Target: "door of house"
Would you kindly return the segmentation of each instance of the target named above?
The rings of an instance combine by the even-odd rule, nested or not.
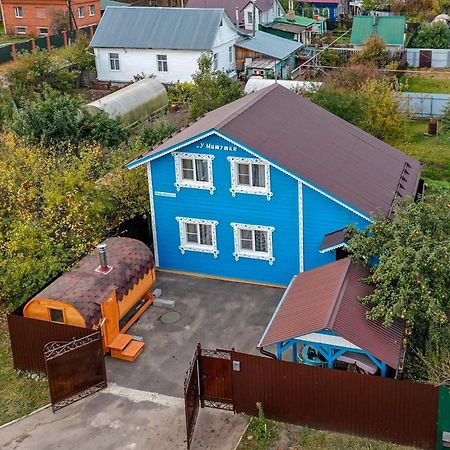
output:
[[[44,356],[53,412],[59,409],[100,390],[107,386],[104,356],[101,333],[95,332],[87,336],[67,342],[50,342],[44,346]]]

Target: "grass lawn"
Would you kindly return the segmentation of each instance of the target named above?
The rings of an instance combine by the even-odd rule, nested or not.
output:
[[[314,450],[338,450],[342,449],[359,450],[413,450],[409,447],[406,447],[384,442],[337,433],[315,430],[310,428],[281,423],[267,420],[267,432],[268,436],[258,439],[254,433],[255,430],[251,422],[246,431],[240,444],[237,450],[267,450],[271,449]]]
[[[450,134],[444,135],[437,137],[427,137],[423,134],[427,131],[427,121],[415,121],[408,124],[405,131],[405,138],[393,145],[424,164],[422,175],[425,179],[429,180],[438,181],[441,185],[450,187]]]
[[[407,82],[408,86],[406,91],[410,92],[429,93],[437,93],[450,94],[450,74],[448,79],[427,78],[421,77],[407,77],[402,81]]]
[[[38,408],[49,403],[49,396],[48,385],[46,381],[35,381],[29,378],[24,374],[20,374],[13,369],[7,324],[5,311],[0,311],[0,425],[28,414]]]

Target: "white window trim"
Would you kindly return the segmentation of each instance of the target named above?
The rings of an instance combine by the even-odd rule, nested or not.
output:
[[[27,27],[25,26],[17,26],[15,28],[16,30],[16,34],[25,35],[27,34]],[[24,29],[24,31],[22,32],[19,31],[19,29]]]
[[[23,15],[23,7],[14,7],[15,14],[15,18],[21,18],[25,17]],[[18,14],[20,10],[21,14]]]
[[[212,220],[199,219],[182,217],[175,217],[179,224],[179,228],[180,242],[179,248],[182,254],[185,254],[186,251],[192,251],[204,253],[212,253],[215,259],[219,253],[217,247],[216,226],[218,225],[218,221]],[[187,241],[185,231],[185,224],[210,225],[211,227],[212,244],[211,246],[199,244],[195,244]]]
[[[110,71],[119,72],[120,70],[120,57],[119,53],[115,52],[110,52],[112,53],[108,53],[108,57],[109,69]],[[111,66],[111,62],[112,60],[117,61],[119,69],[115,68],[113,69]],[[113,59],[111,56],[112,54],[116,54],[118,55],[116,59],[115,56]],[[115,63],[114,65],[116,65]]]
[[[234,237],[234,251],[233,256],[237,262],[240,258],[247,258],[263,260],[267,260],[271,266],[275,262],[275,258],[273,254],[272,234],[275,230],[275,228],[271,226],[255,225],[236,223],[229,224],[233,227]],[[249,250],[242,250],[240,247],[240,230],[248,230],[267,231],[267,245],[268,249],[267,253],[258,252],[254,252]]]
[[[211,195],[213,195],[216,189],[214,185],[213,179],[212,160],[216,157],[213,155],[200,154],[190,153],[174,152],[172,154],[175,159],[176,182],[174,184],[178,192],[182,187],[187,188],[202,189],[209,190]],[[200,182],[192,180],[187,180],[183,179],[182,174],[182,159],[206,159],[208,167],[208,182]]]
[[[49,34],[48,27],[37,27],[38,35],[41,36],[47,36]],[[46,33],[42,33],[41,31],[42,29],[46,29],[47,31]]]
[[[89,5],[88,8],[88,13],[90,17],[95,16],[95,5]]]
[[[233,197],[235,197],[236,193],[240,193],[260,195],[265,195],[268,201],[270,201],[273,195],[271,191],[270,182],[270,167],[268,163],[260,159],[256,158],[228,157],[227,158],[230,163],[231,175],[231,186],[230,191]],[[238,185],[238,174],[237,165],[239,164],[259,164],[264,166],[265,170],[265,177],[266,187],[258,187],[243,185]]]
[[[79,6],[77,9],[78,14],[78,18],[83,18],[85,17],[85,13],[84,4],[83,6]]]
[[[166,54],[157,54],[156,58],[157,60],[157,71],[163,73],[167,73],[168,71],[168,55]],[[165,57],[165,59],[161,59],[158,57]],[[161,64],[161,69],[163,70],[160,70],[160,62]],[[164,69],[165,66],[165,71]]]

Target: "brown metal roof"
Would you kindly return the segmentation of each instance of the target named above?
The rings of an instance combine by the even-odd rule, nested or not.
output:
[[[400,362],[404,329],[404,322],[399,319],[395,320],[393,325],[387,329],[380,321],[371,321],[366,319],[367,308],[358,302],[358,297],[367,296],[373,292],[373,288],[359,281],[368,275],[368,269],[352,263],[349,257],[321,267],[299,274],[293,281],[284,296],[273,316],[258,346],[265,346],[325,329],[333,331],[357,346],[367,351],[392,367],[397,368]]]
[[[274,84],[211,112],[131,163],[135,162],[177,145],[211,129],[215,129],[251,148],[286,169],[366,214],[381,212],[388,214],[395,196],[415,195],[420,175],[420,163],[378,139],[278,84]]]
[[[335,248],[339,246],[345,246],[347,239],[347,228],[345,228],[326,234],[320,246],[320,250],[322,251],[326,249]]]
[[[99,258],[97,253],[85,256],[73,267],[58,278],[32,299],[43,298],[57,300],[73,305],[83,316],[88,327],[97,324],[100,318],[100,303],[115,290],[116,296],[119,301],[154,267],[153,255],[148,247],[140,241],[133,239],[121,237],[112,237],[104,241],[107,245],[107,257],[108,265],[114,268],[106,275],[94,271],[99,265]]]

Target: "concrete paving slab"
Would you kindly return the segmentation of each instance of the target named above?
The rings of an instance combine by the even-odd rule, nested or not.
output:
[[[55,449],[74,450],[92,449],[103,450],[178,450],[186,449],[186,440],[184,410],[184,403],[182,399],[146,392],[132,390],[113,385],[100,392],[67,407],[53,414],[50,407],[27,418],[0,429],[0,448],[4,450],[51,450]],[[194,436],[193,449],[208,449],[233,450],[244,430],[246,425],[244,418],[225,411],[204,409],[200,413]]]
[[[107,357],[106,361],[108,381],[133,389],[144,390],[181,398],[183,394],[183,384],[185,373],[193,354],[196,345],[199,341],[204,348],[229,348],[234,347],[239,351],[257,354],[256,346],[284,291],[279,288],[225,281],[184,275],[167,272],[158,272],[155,288],[161,288],[163,298],[175,300],[176,304],[175,310],[182,314],[178,322],[171,324],[163,324],[159,318],[168,310],[152,306],[143,315],[136,324],[131,327],[127,334],[143,336],[145,344],[144,351],[137,360],[131,363]]]

